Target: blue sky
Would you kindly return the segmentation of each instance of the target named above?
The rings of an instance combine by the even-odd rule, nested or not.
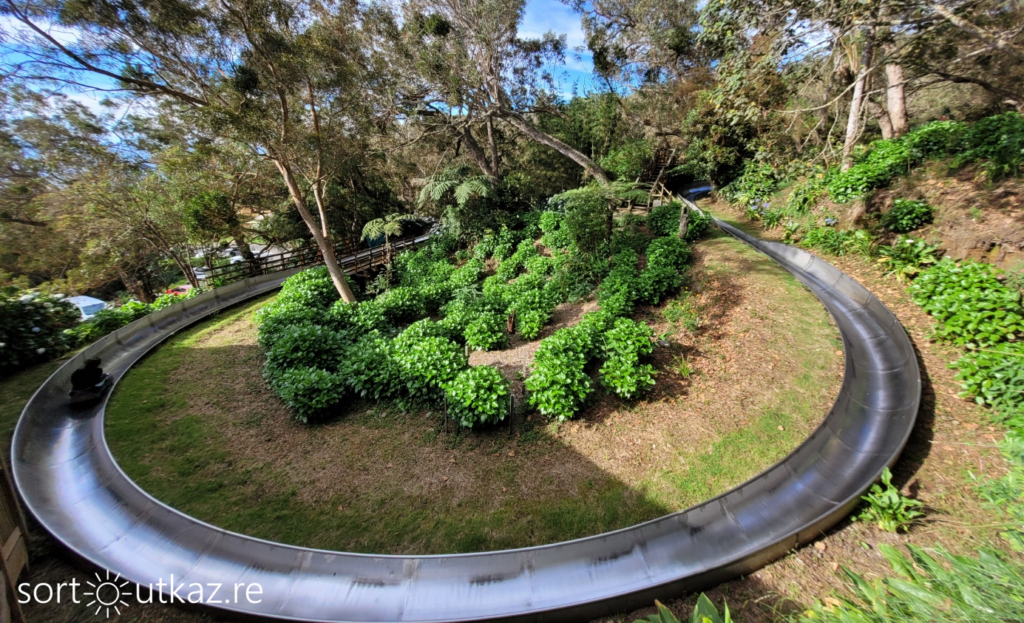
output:
[[[556,69],[555,76],[563,96],[568,97],[574,85],[580,94],[598,89],[592,74],[592,55],[585,51],[585,38],[581,26],[580,16],[557,0],[527,0],[525,15],[520,30],[520,37],[527,38],[540,37],[548,31],[566,35],[568,49],[565,65]]]

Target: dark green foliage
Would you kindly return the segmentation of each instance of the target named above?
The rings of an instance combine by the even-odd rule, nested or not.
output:
[[[542,240],[543,244],[550,249],[562,249],[566,248],[572,243],[567,230],[562,227],[562,223],[565,217],[564,212],[556,211],[546,211],[541,214],[540,223],[540,228],[543,233]]]
[[[688,276],[687,264],[691,256],[691,251],[685,242],[673,236],[667,236],[653,241],[647,249],[647,264],[638,281],[638,297],[648,304],[656,304],[667,294],[675,291],[684,284]]]
[[[601,284],[597,291],[597,297],[602,309],[616,316],[627,316],[632,314],[635,302],[640,296],[640,274],[638,268],[639,258],[634,251],[628,249],[614,257],[612,270]]]
[[[880,529],[890,532],[906,531],[924,515],[920,510],[924,503],[904,496],[891,482],[892,475],[888,467],[884,467],[881,477],[881,482],[873,484],[869,492],[861,498],[865,503],[856,519],[873,523]]]
[[[461,371],[446,388],[448,414],[463,427],[471,427],[477,424],[494,424],[504,420],[508,411],[509,383],[496,368],[489,366],[474,366]]]
[[[394,344],[393,357],[398,364],[405,387],[405,393],[415,401],[434,402],[440,400],[443,388],[468,364],[460,346],[447,338],[439,337],[427,337],[406,342],[397,339]]]
[[[682,202],[672,201],[667,204],[663,204],[652,209],[647,219],[648,228],[658,236],[678,236],[679,224]],[[712,217],[705,212],[691,209],[688,216],[687,231],[684,240],[691,242],[698,240],[709,230]]]
[[[580,333],[574,327],[559,330],[549,337],[542,340],[533,360],[533,369],[525,384],[529,393],[529,403],[544,415],[563,421],[574,417],[592,390],[590,378],[583,372],[587,362],[586,348],[579,340]]]
[[[495,274],[507,281],[515,277],[524,266],[527,260],[540,254],[531,240],[523,240],[519,244],[514,254],[503,260]]]
[[[641,359],[653,352],[653,331],[645,324],[635,322],[627,318],[618,318],[613,328],[605,334],[603,342],[603,351],[605,362],[601,369],[602,383],[611,391],[622,398],[633,399],[655,384],[654,377],[655,371],[651,364],[641,363]]]
[[[1019,175],[1024,167],[1024,116],[1012,111],[982,119],[969,126],[960,137],[952,163],[956,169],[971,163],[980,161],[982,170],[991,182]]]
[[[839,230],[829,227],[819,227],[808,231],[801,240],[800,244],[805,247],[812,248],[833,255],[841,256],[847,254],[847,247],[852,237],[852,233],[845,230]]]
[[[592,186],[566,191],[557,197],[564,205],[565,215],[560,226],[566,233],[572,245],[583,254],[594,254],[605,240],[610,207],[605,194],[601,189]]]
[[[600,162],[601,167],[614,174],[619,179],[632,181],[640,177],[644,169],[653,157],[653,151],[650,145],[642,139],[627,142],[618,147],[611,150]]]
[[[64,332],[77,326],[81,315],[79,309],[61,298],[30,294],[18,296],[0,296],[0,372],[22,369],[36,362],[46,361],[64,354],[76,341],[75,337]]]
[[[348,335],[308,322],[302,322],[285,327],[277,332],[266,349],[265,375],[272,387],[277,388],[279,381],[287,370],[304,367],[313,367],[332,372],[337,370],[348,346]]]
[[[346,383],[340,375],[314,367],[300,367],[286,370],[279,377],[275,384],[276,393],[290,410],[295,419],[307,424],[317,422],[329,416],[332,409],[342,401],[346,393]]]
[[[1021,292],[1006,287],[996,278],[991,265],[973,262],[955,262],[948,257],[918,276],[910,289],[913,299],[937,320],[934,337],[959,345],[987,347],[1000,342],[1018,339],[1024,332],[1024,311],[1020,304]]]
[[[290,277],[284,281],[276,301],[286,302],[294,302],[301,305],[321,309],[327,309],[340,298],[326,268],[321,266],[305,270]]]
[[[769,199],[776,192],[782,180],[779,176],[778,169],[767,162],[761,161],[749,160],[744,167],[743,172],[740,176],[721,189],[721,193],[728,201],[744,206],[754,203],[759,204]]]
[[[367,333],[373,331],[388,331],[392,326],[380,305],[374,300],[358,303],[348,303],[341,300],[335,302],[326,314],[324,322],[338,331],[353,329],[357,333]]]
[[[416,288],[401,286],[389,290],[376,298],[373,302],[383,313],[386,318],[392,322],[411,320],[424,315],[427,311],[422,297]]]
[[[891,246],[887,245],[880,246],[876,250],[879,256],[878,262],[884,265],[886,274],[895,276],[899,281],[911,279],[918,274],[923,267],[936,262],[937,247],[928,244],[923,240],[915,239],[901,234]],[[855,233],[847,242],[847,246],[852,247],[858,240]]]
[[[401,371],[393,355],[394,349],[393,341],[376,331],[363,336],[348,347],[344,360],[340,364],[338,373],[355,395],[376,400],[398,397],[404,388],[404,383]]]
[[[506,331],[507,317],[501,313],[484,313],[475,315],[466,327],[464,334],[466,343],[471,349],[487,351],[506,347],[508,343],[508,335]]]
[[[456,289],[465,288],[473,285],[477,283],[484,270],[484,265],[481,260],[474,258],[469,260],[461,267],[454,271],[449,279],[449,283]]]
[[[882,217],[881,223],[883,227],[895,233],[907,233],[915,230],[933,221],[934,210],[927,202],[914,200],[896,199],[891,210]]]
[[[957,371],[956,379],[961,382],[962,389],[961,396],[972,399],[979,404],[994,407],[1007,413],[1020,408],[1024,401],[1024,342],[997,344],[990,348],[968,352],[949,366]]]

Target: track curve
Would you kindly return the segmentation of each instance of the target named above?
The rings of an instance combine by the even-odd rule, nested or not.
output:
[[[87,411],[71,411],[66,403],[71,373],[87,357],[100,357],[117,381],[143,356],[173,334],[219,310],[274,289],[297,269],[238,282],[157,312],[96,342],[65,364],[44,383],[23,410],[11,448],[14,479],[29,510],[52,535],[81,557],[144,587],[173,577],[180,583],[261,585],[261,602],[220,603],[209,607],[268,619],[320,622],[350,621],[581,620],[650,604],[653,599],[701,589],[755,570],[832,526],[852,510],[860,496],[899,455],[913,427],[922,393],[918,364],[909,338],[892,313],[880,301],[847,275],[806,251],[754,238],[716,219],[717,226],[778,262],[816,295],[835,319],[845,346],[845,374],[839,395],[822,424],[790,456],[727,493],[686,510],[621,530],[564,543],[514,550],[457,555],[393,556],[330,552],[273,543],[222,530],[175,511],[145,493],[122,472],[109,452],[102,430],[106,401]]]

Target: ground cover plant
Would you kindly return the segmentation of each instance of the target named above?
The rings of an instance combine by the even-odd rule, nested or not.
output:
[[[340,302],[326,268],[307,269],[285,280],[276,299],[255,314],[260,344],[266,354],[265,379],[301,422],[313,423],[336,413],[347,396],[394,400],[405,406],[453,404],[456,421],[465,426],[493,424],[504,418],[494,405],[503,404],[509,389],[497,381],[496,372],[469,368],[464,352],[499,350],[509,346],[509,330],[528,340],[537,339],[558,304],[590,295],[594,289],[602,311],[586,314],[578,326],[560,330],[542,342],[526,382],[530,403],[544,415],[563,421],[577,415],[592,390],[590,362],[600,362],[601,384],[620,397],[634,399],[654,384],[653,367],[644,360],[652,354],[653,334],[649,328],[628,319],[638,303],[657,304],[685,284],[691,248],[673,232],[653,239],[632,220],[607,232],[608,197],[589,187],[555,196],[548,204],[553,209],[522,218],[521,225],[486,234],[454,264],[455,245],[442,233],[417,251],[400,253],[360,302]],[[692,218],[694,238],[703,232],[709,219]],[[493,275],[485,273],[485,262],[494,262]],[[640,271],[641,253],[646,265]]]

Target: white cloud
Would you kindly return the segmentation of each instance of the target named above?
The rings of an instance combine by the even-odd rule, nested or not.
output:
[[[567,43],[570,48],[577,48],[585,45],[585,39],[581,26],[580,16],[557,0],[527,0],[524,18],[519,30],[520,36],[524,38],[539,38],[549,31],[566,35]]]

